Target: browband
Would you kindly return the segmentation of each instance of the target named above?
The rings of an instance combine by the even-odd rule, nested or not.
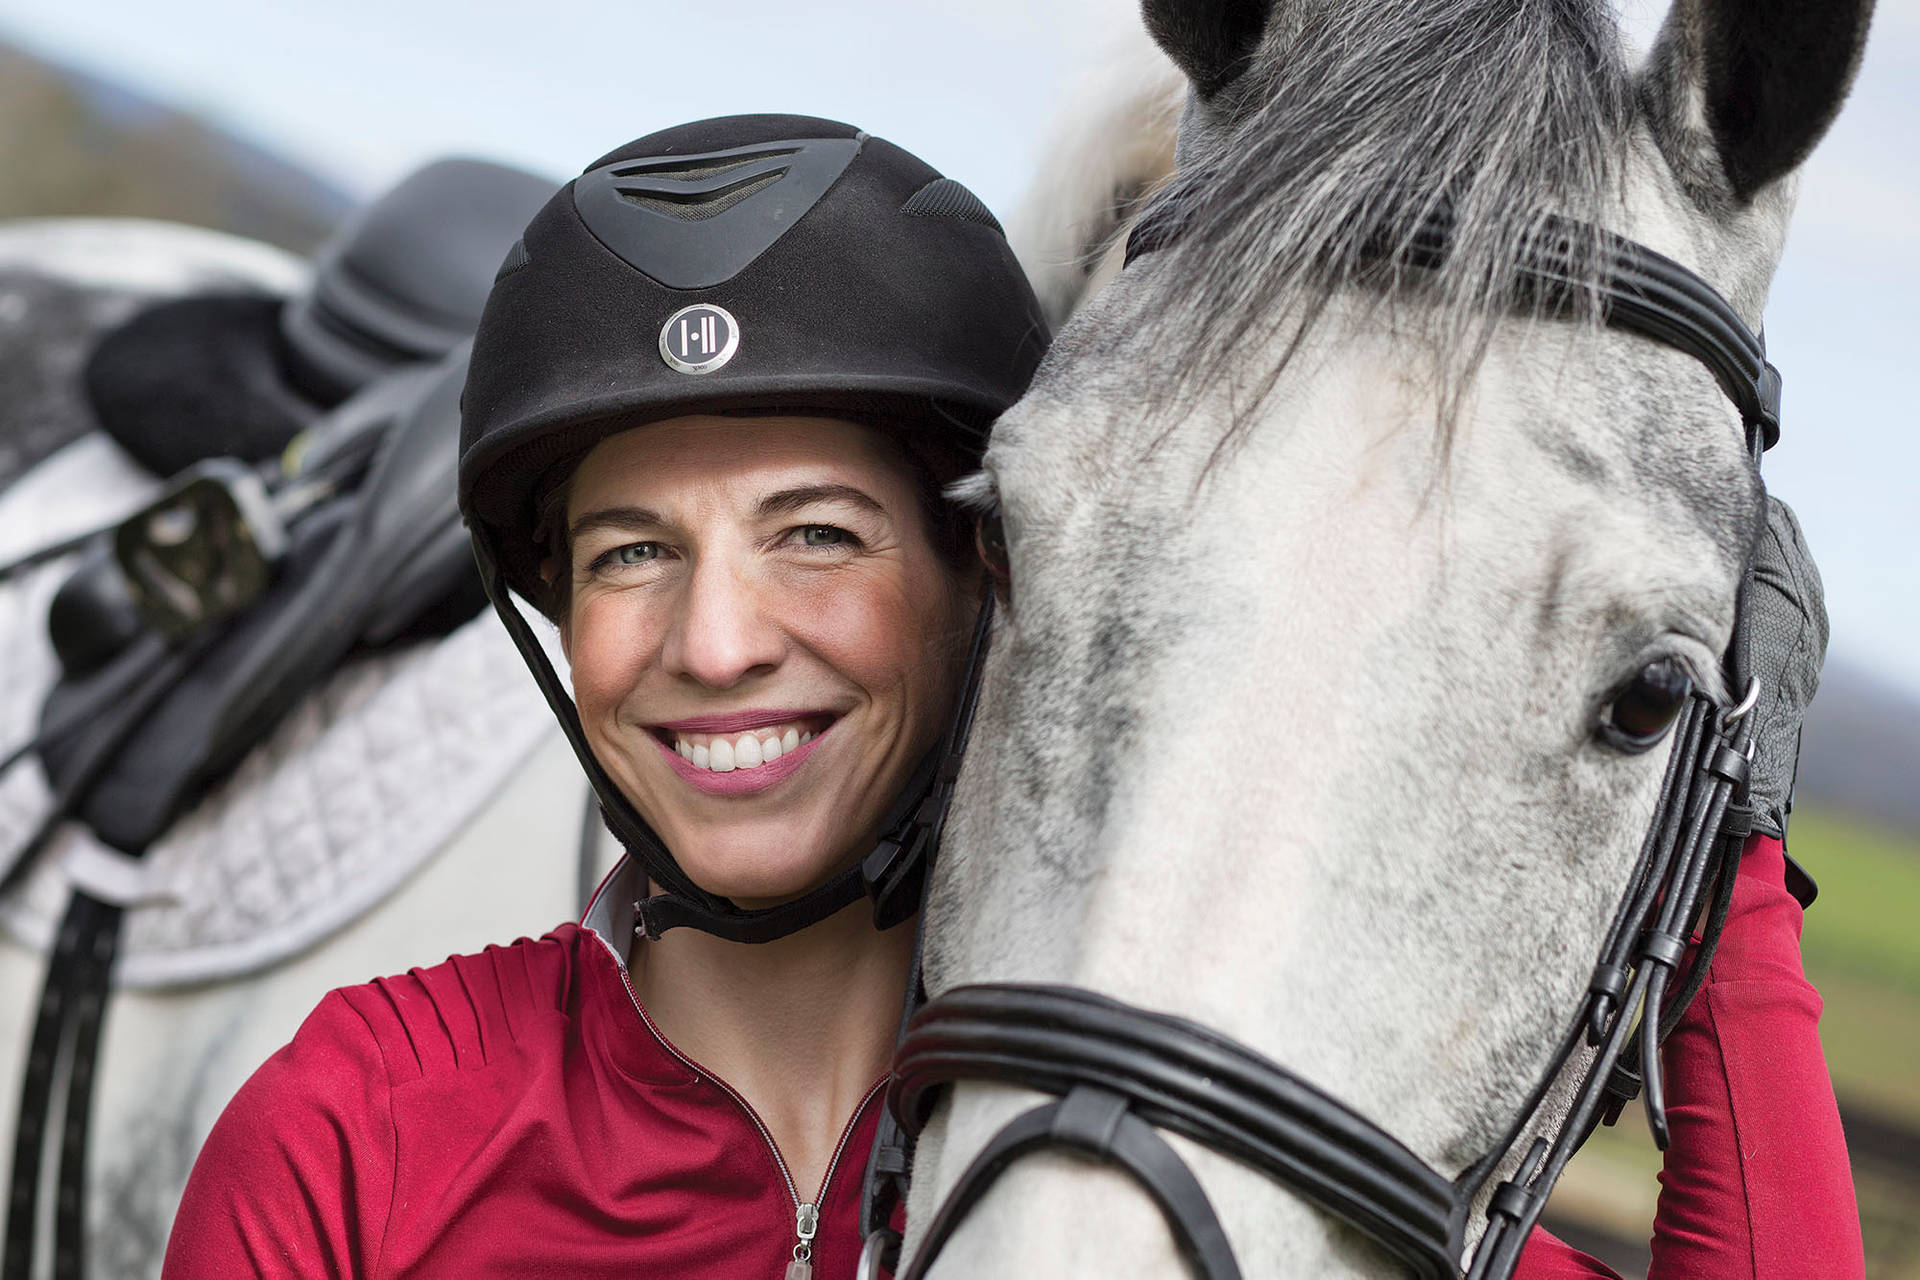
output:
[[[1598,232],[1605,263],[1599,285],[1605,324],[1637,333],[1692,356],[1705,365],[1738,410],[1748,431],[1758,430],[1765,448],[1771,448],[1779,438],[1781,381],[1777,369],[1767,361],[1763,339],[1752,331],[1719,293],[1679,263],[1611,231]],[[1542,233],[1527,240],[1522,248],[1523,279],[1549,314],[1571,315],[1578,297],[1572,272],[1575,223],[1549,216]],[[1452,221],[1442,212],[1425,219],[1398,245],[1383,233],[1369,242],[1369,258],[1394,259],[1423,270],[1438,270],[1448,257]],[[1126,245],[1126,262],[1179,243],[1190,226],[1185,197],[1177,190],[1170,192],[1137,223]]]

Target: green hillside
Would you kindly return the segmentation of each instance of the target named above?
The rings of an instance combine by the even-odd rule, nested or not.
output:
[[[0,218],[83,214],[156,218],[213,227],[306,253],[323,238],[349,206],[343,197],[316,178],[193,117],[0,43]]]
[[[1819,882],[1820,896],[1807,917],[1803,946],[1809,970],[1819,975],[1839,976],[1897,989],[1920,999],[1920,838],[1895,834],[1828,811],[1807,807],[1792,818],[1791,847],[1794,856]]]

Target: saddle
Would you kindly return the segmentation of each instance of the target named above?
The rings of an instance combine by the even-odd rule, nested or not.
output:
[[[46,701],[35,746],[57,797],[47,825],[77,817],[109,846],[139,854],[350,653],[447,632],[485,605],[453,498],[464,337],[477,318],[499,256],[552,188],[543,178],[480,162],[449,159],[420,170],[362,213],[320,252],[311,288],[291,300],[214,293],[152,306],[103,340],[86,367],[87,393],[106,432],[148,469],[181,474],[160,499],[90,545],[49,609],[49,631],[65,673]],[[210,587],[226,594],[212,610],[192,592]],[[16,882],[30,858],[20,857],[0,887]]]
[[[235,295],[188,298],[151,308],[103,341],[86,368],[87,391],[103,428],[132,457],[160,474],[185,466],[157,499],[107,530],[69,540],[0,569],[0,577],[76,549],[79,563],[53,598],[47,626],[62,673],[45,701],[34,741],[0,758],[2,771],[33,750],[52,788],[51,805],[0,880],[0,896],[22,883],[57,831],[76,818],[104,843],[136,859],[353,655],[397,649],[401,641],[450,632],[485,604],[454,496],[465,344],[502,253],[552,188],[531,174],[456,160],[423,169],[354,221],[321,253],[311,289],[289,302]],[[53,1245],[58,1276],[84,1274],[87,1133],[102,1017],[129,899],[77,880],[55,934],[22,1088],[1,1274],[8,1280],[32,1274],[44,1161],[58,1165]],[[48,1142],[59,1074],[68,1076],[59,1141]]]
[[[459,393],[465,370],[464,350],[440,365],[404,370],[379,379],[326,421],[289,484],[373,448],[361,486],[316,503],[289,526],[275,575],[246,606],[196,632],[168,638],[142,626],[152,620],[118,560],[97,549],[55,597],[49,623],[66,672],[44,704],[39,755],[64,815],[84,822],[106,845],[139,854],[352,651],[443,632],[477,613],[484,603],[454,499]],[[120,528],[154,524],[183,513],[182,500],[204,493],[217,469],[197,469]],[[100,663],[100,650],[118,641],[118,653]]]

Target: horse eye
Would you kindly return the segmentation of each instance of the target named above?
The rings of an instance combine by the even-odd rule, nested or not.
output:
[[[1648,664],[1602,709],[1600,722],[1609,739],[1619,746],[1632,750],[1645,750],[1659,741],[1674,723],[1692,690],[1692,681],[1685,667],[1676,659],[1669,657]]]
[[[1010,591],[1011,570],[1010,559],[1002,519],[997,510],[982,515],[976,525],[976,547],[982,563],[995,580],[997,590]]]

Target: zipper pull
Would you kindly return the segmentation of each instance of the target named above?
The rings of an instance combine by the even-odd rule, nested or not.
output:
[[[796,1243],[793,1248],[792,1258],[785,1271],[785,1280],[812,1280],[811,1249],[818,1227],[818,1213],[815,1205],[807,1202],[797,1205],[796,1218]]]

